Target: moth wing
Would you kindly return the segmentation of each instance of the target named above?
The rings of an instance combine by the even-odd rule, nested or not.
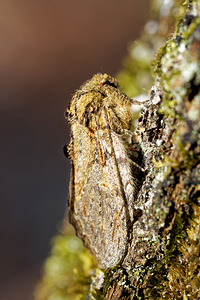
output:
[[[83,188],[86,184],[87,178],[93,166],[92,162],[95,160],[95,153],[94,140],[90,136],[88,131],[86,127],[77,123],[76,124],[72,124],[71,129],[70,152],[70,156],[72,164],[71,167],[70,185],[69,189],[69,193],[68,210],[70,223],[74,225],[77,232],[80,226],[76,227],[76,220],[74,220],[74,205],[75,201],[79,201],[82,194]]]
[[[77,235],[82,238],[85,244],[91,251],[97,259],[101,267],[105,269],[115,266],[121,259],[126,249],[128,231],[127,228],[127,211],[124,199],[123,190],[116,161],[111,138],[108,130],[96,130],[93,146],[93,150],[88,147],[84,147],[85,155],[79,155],[79,159],[83,160],[88,156],[87,166],[87,173],[85,170],[85,180],[81,190],[79,187],[79,197],[76,188],[77,178],[81,178],[83,169],[80,165],[74,165],[73,172],[73,177],[75,182],[72,183],[74,190],[71,189],[71,204],[73,204],[71,211],[71,220],[76,228]],[[84,135],[87,135],[85,130]]]

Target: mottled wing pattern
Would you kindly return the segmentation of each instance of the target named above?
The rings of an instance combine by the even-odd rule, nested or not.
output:
[[[107,130],[96,130],[92,145],[94,146],[92,153],[88,147],[81,147],[81,151],[89,153],[79,153],[76,158],[80,161],[73,168],[73,183],[71,183],[70,210],[70,218],[74,225],[78,234],[97,259],[101,267],[106,269],[114,266],[119,262],[123,255],[126,248],[127,238],[127,212],[124,200],[124,196],[117,168],[111,140]],[[87,135],[90,135],[87,128],[82,128],[81,134],[84,143]],[[89,160],[85,161],[86,156]],[[83,181],[83,173],[85,175]]]
[[[134,204],[141,186],[144,179],[145,174],[144,170],[133,161],[128,156],[126,148],[123,141],[120,136],[116,133],[112,131],[111,132],[111,138],[114,150],[116,162],[119,172],[123,190],[125,196],[124,197],[126,206],[128,211],[127,212],[127,216],[129,220],[129,225],[128,223],[129,228],[132,225],[133,221],[137,219],[136,215],[140,212],[138,211],[136,212],[134,208]]]

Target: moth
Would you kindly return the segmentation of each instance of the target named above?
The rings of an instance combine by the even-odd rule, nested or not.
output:
[[[70,223],[75,227],[77,236],[81,238],[83,242],[96,258],[101,268],[106,269],[116,266],[123,258],[126,251],[128,239],[130,238],[132,225],[137,215],[134,204],[142,182],[144,178],[144,171],[138,164],[134,162],[134,142],[134,137],[131,131],[132,112],[131,108],[132,100],[119,89],[117,80],[109,75],[97,73],[91,80],[87,81],[76,91],[66,112],[66,119],[71,125],[71,135],[70,144],[66,146],[64,152],[71,160],[71,174],[68,206],[69,218]]]

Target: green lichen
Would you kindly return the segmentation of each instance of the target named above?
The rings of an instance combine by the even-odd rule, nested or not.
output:
[[[198,31],[198,27],[200,23],[200,19],[197,11],[194,16],[190,14],[192,20],[190,25],[186,26],[187,22],[190,22],[189,15],[185,14],[185,17],[179,21],[173,38],[167,41],[165,46],[158,52],[157,58],[154,62],[154,68],[156,76],[158,76],[161,85],[163,89],[164,100],[161,108],[162,112],[167,111],[168,114],[175,118],[178,114],[178,112],[174,110],[173,105],[171,108],[171,100],[175,101],[179,103],[182,101],[182,97],[189,97],[188,93],[189,91],[188,86],[189,82],[199,77],[200,67],[198,62],[193,55],[197,55],[188,49],[188,47],[191,47],[191,39],[193,39],[195,30]],[[191,1],[191,6],[196,7],[197,3]],[[187,8],[185,5],[185,11]],[[197,85],[200,81],[198,80]]]

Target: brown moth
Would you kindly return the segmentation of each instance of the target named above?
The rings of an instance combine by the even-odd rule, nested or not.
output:
[[[127,246],[127,242],[130,237],[132,224],[135,218],[134,202],[136,198],[144,176],[143,169],[133,161],[133,136],[130,130],[132,117],[131,106],[131,99],[119,90],[117,80],[106,74],[102,74],[98,73],[90,80],[84,83],[76,92],[72,99],[66,114],[67,121],[71,124],[71,139],[66,151],[72,162],[69,201],[68,206],[70,223],[75,227],[76,233],[83,241],[85,245],[97,259],[101,268],[105,269],[113,267],[119,263],[124,256]]]

